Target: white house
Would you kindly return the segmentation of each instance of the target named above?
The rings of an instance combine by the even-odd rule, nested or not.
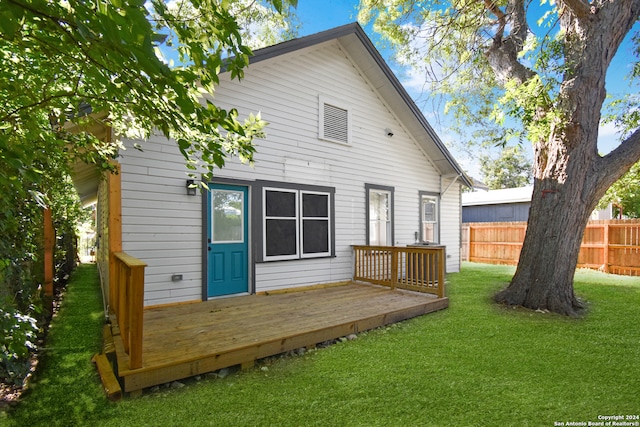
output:
[[[457,272],[460,266],[461,187],[471,183],[358,24],[354,23],[256,51],[241,82],[223,74],[213,102],[224,108],[237,108],[241,117],[257,111],[268,124],[266,139],[258,141],[254,168],[232,159],[209,184],[211,191],[188,195],[186,190],[187,170],[176,143],[158,135],[146,141],[124,140],[126,148],[117,159],[120,169],[119,207],[101,210],[103,223],[120,209],[121,227],[121,251],[146,262],[144,298],[146,306],[198,301],[224,296],[266,292],[288,288],[349,281],[353,276],[353,245],[408,245],[424,240],[446,246],[446,271]],[[114,246],[108,228],[103,225],[99,245]],[[117,192],[103,184],[99,192],[105,198]],[[131,148],[138,143],[143,151]]]

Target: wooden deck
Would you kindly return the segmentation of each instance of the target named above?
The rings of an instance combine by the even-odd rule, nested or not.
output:
[[[144,388],[236,365],[251,367],[255,360],[302,347],[310,347],[322,342],[411,318],[446,308],[449,299],[422,293],[416,293],[361,283],[351,283],[345,285],[285,293],[241,296],[185,305],[145,309],[144,314],[143,351],[142,368],[129,369],[129,361],[119,334],[114,336],[117,364],[117,374],[126,392],[135,392]]]

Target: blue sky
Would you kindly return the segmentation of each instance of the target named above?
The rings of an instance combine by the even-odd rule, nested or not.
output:
[[[299,35],[304,36],[356,21],[358,0],[298,0],[296,13],[301,23]],[[455,149],[455,134],[447,131],[434,117],[438,117],[446,125],[446,118],[443,111],[443,105],[439,106],[429,102],[416,102],[420,107],[424,108],[423,112],[441,138],[448,146],[460,164],[471,175],[479,179],[480,175],[477,160]],[[617,93],[624,93],[631,90],[626,79],[626,75],[630,70],[633,59],[630,43],[625,43],[619,50],[609,70],[607,77],[607,91]],[[600,129],[599,150],[605,154],[618,145],[618,138],[615,128],[610,124]],[[416,82],[403,77],[402,73],[397,73],[407,90],[415,100],[428,98],[428,94],[423,94],[417,89]],[[368,28],[364,28],[375,43],[376,35]],[[394,69],[388,58],[388,52],[381,51],[388,63]],[[432,111],[439,108],[441,111]],[[638,92],[637,85],[634,90]],[[529,153],[531,148],[527,146]],[[425,109],[430,107],[431,111]]]

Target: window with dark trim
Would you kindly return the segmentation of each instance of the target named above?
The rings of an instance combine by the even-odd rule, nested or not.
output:
[[[394,187],[379,186],[371,184],[365,184],[367,212],[366,211],[367,223],[367,244],[375,246],[392,246],[394,241],[393,217],[394,205]]]
[[[439,210],[439,195],[434,193],[420,192],[420,238],[421,242],[439,243],[440,237]]]
[[[324,257],[332,255],[332,192],[326,191],[272,187],[263,187],[262,191],[263,209],[263,228],[262,239],[263,261],[269,261],[286,260],[304,258]]]

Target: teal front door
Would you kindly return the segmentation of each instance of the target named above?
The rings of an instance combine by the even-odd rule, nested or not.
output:
[[[215,184],[209,184],[210,191],[208,195],[208,240],[207,244],[208,260],[208,272],[207,291],[208,297],[215,297],[248,292],[249,288],[248,283],[248,187],[242,186]]]

